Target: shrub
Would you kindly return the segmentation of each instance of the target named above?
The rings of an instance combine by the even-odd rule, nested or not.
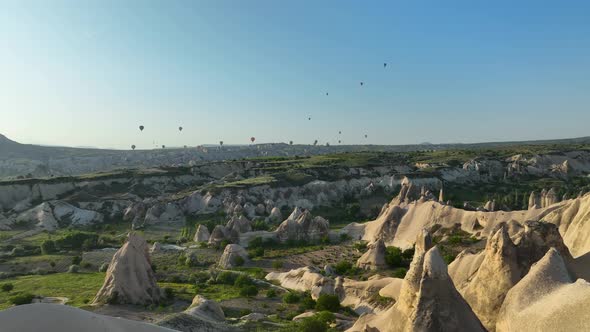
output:
[[[99,272],[106,272],[108,270],[109,264],[110,263],[103,263],[99,268]]]
[[[275,298],[277,296],[276,291],[275,289],[271,288],[267,290],[266,295],[269,298]]]
[[[298,324],[298,328],[297,330],[301,332],[324,332],[328,331],[328,325],[324,322],[315,318],[316,317],[309,317],[301,320]]]
[[[360,205],[359,203],[350,203],[352,204],[347,204],[345,211],[349,218],[355,219],[356,218],[359,216],[361,210]]]
[[[238,287],[242,287],[246,286],[253,285],[253,281],[252,280],[249,276],[245,275],[242,274],[237,277],[234,283],[234,286]]]
[[[0,288],[3,292],[9,292],[14,289],[14,285],[10,283],[5,283],[1,285]]]
[[[13,296],[9,298],[9,302],[15,305],[19,305],[30,304],[34,298],[34,295],[33,295],[29,293],[23,293],[25,294],[20,294]]]
[[[321,294],[318,298],[316,302],[316,310],[321,311],[328,311],[335,312],[339,310],[340,308],[340,304],[339,299],[337,295]]]
[[[82,242],[81,247],[81,249],[87,251],[92,249],[96,247],[98,243],[98,238],[87,238]]]
[[[449,265],[453,260],[454,262],[455,256],[455,255],[448,253],[443,256],[443,258],[446,264]]]
[[[78,273],[79,271],[79,265],[73,264],[74,265],[70,265],[67,272],[70,273]]]
[[[268,231],[269,229],[269,224],[268,224],[263,220],[256,220],[252,225],[252,229],[255,231]]]
[[[191,253],[186,256],[185,262],[184,262],[186,266],[191,267],[198,266],[199,262],[198,261],[197,255],[195,253]]]
[[[448,242],[450,243],[448,244],[456,245],[462,243],[462,237],[459,235],[453,235],[451,237],[450,235]]]
[[[291,304],[296,303],[300,301],[300,299],[299,295],[294,292],[287,292],[282,298],[284,303]]]
[[[402,254],[402,250],[399,248],[395,247],[391,246],[393,247],[387,247],[386,250],[385,258],[386,264],[393,268],[402,266],[403,260]]]
[[[255,237],[255,238],[251,240],[248,244],[248,247],[251,249],[259,248],[263,247],[263,239],[260,237]]]
[[[189,280],[196,283],[203,283],[207,282],[210,278],[210,276],[209,272],[204,271],[200,271],[191,275],[191,277]]]
[[[313,300],[309,292],[305,292],[302,297],[301,299],[301,303],[300,308],[304,310],[308,310],[313,309],[316,307],[316,301]]]
[[[163,289],[165,297],[170,300],[174,298],[174,290],[172,288],[168,287],[164,287]]]
[[[341,233],[339,239],[340,237],[340,242],[345,242],[352,239],[353,238],[349,237],[351,236],[345,233]]]
[[[280,269],[283,268],[284,264],[283,261],[279,260],[276,260],[272,262],[272,268],[276,269]]]
[[[248,285],[248,286],[241,287],[239,292],[240,296],[249,297],[253,297],[257,295],[258,293],[258,289],[256,286],[252,285]]]
[[[367,241],[358,241],[353,244],[353,248],[361,252],[365,252],[367,249]]]
[[[56,250],[55,242],[51,240],[46,240],[41,243],[40,248],[43,255],[54,253]]]
[[[239,316],[242,317],[247,315],[253,312],[249,309],[241,309],[239,312]]]
[[[51,268],[55,268],[56,264],[54,261],[50,261],[49,264]]]
[[[407,273],[407,269],[405,268],[397,268],[392,275],[393,277],[403,279]]]
[[[240,256],[236,256],[233,261],[233,264],[236,266],[243,266],[245,262],[244,258],[243,258]]]
[[[402,256],[405,261],[410,262],[413,258],[415,251],[414,247],[403,251]],[[409,266],[409,263],[408,264]]]
[[[75,265],[79,265],[81,263],[82,259],[80,256],[76,256],[72,257],[72,264]]]
[[[223,249],[229,244],[231,243],[227,240],[222,240],[219,245],[219,249]]]
[[[333,313],[328,311],[322,311],[313,316],[313,317],[318,320],[323,322],[326,324],[330,323],[335,321],[335,317]]]
[[[25,254],[25,249],[21,246],[15,246],[11,251],[11,256],[21,256]]]
[[[98,242],[98,236],[96,233],[92,233],[76,231],[73,231],[67,234],[66,234],[59,239],[54,241],[57,248],[68,249],[82,249],[86,250],[91,249],[96,247]]]
[[[230,272],[225,271],[218,274],[216,279],[216,283],[220,284],[233,285],[235,282],[238,276],[237,274]]]
[[[351,262],[349,261],[344,261],[344,260],[335,264],[334,267],[333,266],[335,272],[341,275],[348,273],[352,268],[353,266]]]
[[[264,256],[264,248],[260,247],[257,247],[257,248],[249,250],[249,255],[251,258],[260,257]]]

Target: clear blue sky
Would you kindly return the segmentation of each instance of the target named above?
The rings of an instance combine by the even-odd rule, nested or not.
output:
[[[150,149],[155,143],[174,146],[224,142],[245,144],[252,135],[260,142],[337,142],[339,129],[343,143],[406,144],[424,142],[467,142],[575,137],[590,135],[590,1],[342,1],[215,0],[207,1],[21,1],[0,2],[0,132],[19,142],[44,144],[125,148],[132,144]],[[146,128],[142,134],[137,128],[142,123]]]

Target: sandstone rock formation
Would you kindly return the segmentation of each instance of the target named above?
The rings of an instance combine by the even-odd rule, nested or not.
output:
[[[447,272],[447,268],[436,246],[428,250],[431,242],[428,233],[421,233],[416,242],[416,250],[414,258],[402,285],[398,301],[388,310],[380,313],[361,316],[348,332],[359,331],[484,331],[483,327],[469,306],[455,288]]]
[[[541,208],[541,201],[539,196],[533,191],[532,191],[529,197],[528,208],[529,210],[534,209]]]
[[[193,240],[195,242],[201,243],[202,242],[208,242],[211,236],[206,226],[202,224],[200,224],[197,229]]]
[[[356,266],[362,269],[369,270],[374,270],[382,268],[386,266],[385,257],[386,252],[386,248],[384,243],[382,239],[380,239],[375,242],[367,245],[367,250],[357,261]]]
[[[280,209],[276,207],[273,207],[272,210],[271,210],[268,218],[270,222],[275,223],[282,221],[282,215]]]
[[[569,266],[574,262],[555,225],[541,222],[526,221],[522,230],[511,239],[509,236],[508,227],[501,225],[494,235],[488,239],[485,250],[481,253],[475,254],[464,252],[459,255],[451,265],[449,270],[456,287],[473,309],[487,329],[493,331],[495,327],[497,315],[507,293],[529,270],[533,263],[540,259],[550,247],[555,247],[566,259]]]
[[[46,202],[20,214],[16,219],[16,223],[33,223],[37,227],[45,229],[50,231],[58,229],[58,222],[53,214],[53,211],[50,203]]]
[[[311,296],[314,300],[318,298],[320,294],[328,294],[332,295],[335,293],[334,286],[334,280],[322,275],[319,270],[313,267],[301,267],[303,268],[296,269],[286,272],[281,273],[279,272],[272,272],[266,275],[265,279],[271,281],[278,281],[282,287],[299,291],[310,291]]]
[[[188,314],[195,316],[200,316],[206,319],[210,319],[218,321],[225,321],[225,315],[220,305],[216,301],[209,300],[204,297],[200,295],[196,295],[193,299],[191,306],[185,311]]]
[[[505,295],[518,281],[520,277],[520,273],[517,262],[516,246],[512,243],[506,229],[503,227],[489,239],[487,243],[483,260],[479,268],[470,280],[467,286],[463,288],[462,294],[472,308],[483,324],[489,330],[494,328],[497,313],[502,304]]]
[[[219,304],[213,300],[209,300],[200,295],[196,295],[193,300],[191,305],[183,312],[171,315],[158,322],[158,325],[172,328],[179,331],[192,332],[225,332],[238,331],[240,330],[231,326],[225,322],[225,315]]]
[[[244,216],[242,215],[238,215],[240,216],[234,216],[230,219],[226,225],[227,230],[231,232],[235,232],[238,234],[245,233],[251,231],[252,229],[250,220]]]
[[[517,331],[590,331],[590,283],[581,279],[573,281],[559,252],[552,248],[547,252],[545,256],[534,265],[526,276],[509,291],[499,312],[495,329],[500,332]]]
[[[147,206],[142,202],[136,202],[127,207],[124,212],[123,216],[123,220],[128,221],[132,221],[132,225],[137,225],[137,227],[141,226],[145,217],[145,214],[147,210]]]
[[[339,298],[341,306],[349,307],[358,314],[371,313],[377,313],[385,310],[389,303],[382,303],[375,300],[379,297],[375,296],[382,293],[380,292],[389,285],[399,283],[400,279],[388,277],[384,277],[380,275],[374,275],[363,281],[359,281],[341,277],[337,277],[335,281],[335,292]],[[398,297],[396,293],[395,297],[389,296],[394,299]]]
[[[394,198],[376,220],[362,224],[353,223],[346,226],[339,232],[347,234],[355,239],[373,242],[382,238],[387,246],[391,245],[405,249],[411,248],[417,235],[421,229],[439,225],[446,228],[452,227],[457,223],[461,224],[461,229],[478,237],[491,237],[497,230],[500,224],[505,224],[509,226],[509,235],[513,236],[523,228],[525,221],[543,221],[557,225],[565,243],[574,257],[580,256],[590,251],[590,237],[584,234],[590,234],[590,223],[583,222],[590,213],[590,193],[581,197],[558,203],[542,208],[519,211],[497,211],[493,212],[479,211],[469,211],[442,204],[431,200],[422,202],[418,201],[398,203],[401,197]]]
[[[93,300],[93,304],[117,303],[124,304],[135,304],[142,305],[158,303],[161,299],[162,295],[153,272],[148,251],[148,246],[144,239],[137,235],[130,233],[128,237],[128,241],[116,252],[111,261],[108,268],[103,285]]]
[[[240,246],[236,244],[228,244],[225,248],[223,253],[218,263],[219,267],[223,268],[228,269],[241,265],[237,262],[241,261],[243,263],[248,262],[248,255],[245,249]]]
[[[216,225],[212,232],[208,242],[209,245],[218,245],[223,241],[229,239],[230,235],[230,233],[225,226],[220,225]]]
[[[275,232],[280,241],[293,240],[317,241],[324,237],[328,236],[329,232],[329,223],[323,218],[318,216],[313,217],[309,211],[296,208],[288,218],[280,224]]]
[[[177,204],[173,203],[156,203],[146,211],[145,219],[143,224],[150,225],[161,223],[184,223],[186,219],[182,210]]]

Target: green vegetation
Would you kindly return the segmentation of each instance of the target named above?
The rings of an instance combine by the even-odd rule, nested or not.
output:
[[[27,294],[33,294],[37,296],[42,296],[65,297],[70,300],[66,304],[78,307],[82,306],[94,297],[104,281],[104,273],[79,273],[75,274],[61,273],[23,276],[5,280],[13,285],[13,289],[10,293],[4,292],[0,292],[0,309],[4,309],[11,305],[8,294],[18,295]]]
[[[398,268],[392,273],[392,277],[397,278],[403,279],[407,273],[407,268]]]
[[[43,255],[47,255],[56,252],[56,246],[54,241],[50,240],[46,240],[44,241],[43,241],[40,247],[41,247],[41,251]]]
[[[337,312],[340,308],[340,303],[339,299],[337,295],[321,294],[317,299],[315,308],[319,311],[324,311]]]
[[[335,272],[341,275],[355,275],[361,272],[358,268],[354,266],[352,262],[347,260],[343,260],[336,263],[333,267],[333,268]]]
[[[240,288],[239,292],[240,296],[247,297],[253,297],[257,295],[258,293],[258,289],[256,286],[252,285],[248,285]]]
[[[282,299],[284,303],[291,304],[296,303],[300,301],[300,296],[295,292],[287,292],[283,297]]]
[[[10,283],[5,283],[1,285],[0,284],[0,289],[4,292],[10,292],[14,287],[14,285]]]
[[[267,290],[266,295],[269,298],[275,298],[277,296],[276,291],[275,289],[271,288]]]
[[[333,313],[327,311],[323,311],[318,313],[311,317],[308,317],[303,319],[295,325],[295,330],[299,332],[326,332],[329,328],[329,324],[335,321]]]
[[[8,300],[11,304],[18,305],[30,304],[34,298],[35,296],[29,293],[23,293],[16,295],[9,298]]]
[[[414,249],[408,249],[404,251],[397,247],[391,246],[386,248],[385,260],[388,266],[392,268],[408,268],[412,260],[414,253]]]

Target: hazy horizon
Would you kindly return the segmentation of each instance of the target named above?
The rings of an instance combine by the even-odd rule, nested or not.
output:
[[[308,145],[316,139],[323,143],[368,144],[470,143],[570,138],[588,136],[590,90],[590,4],[580,1],[565,4],[546,1],[475,3],[469,1],[416,3],[371,2],[371,6],[362,3],[335,1],[286,3],[267,0],[246,2],[224,1],[198,2],[120,1],[17,1],[0,3],[0,86],[0,133],[19,143],[125,149],[134,143],[140,150],[162,145],[173,146],[215,144],[222,139],[226,144],[248,144],[251,136],[256,137],[256,143],[289,142]]]

